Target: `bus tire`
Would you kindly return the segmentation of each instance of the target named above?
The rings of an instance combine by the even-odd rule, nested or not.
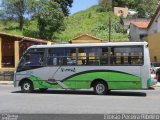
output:
[[[94,83],[93,87],[95,94],[100,95],[106,95],[108,91],[108,88],[106,82],[102,81],[98,81]]]
[[[21,85],[21,91],[24,93],[32,93],[34,88],[33,89],[33,84],[30,80],[26,80],[22,82]]]
[[[40,92],[46,92],[48,89],[49,88],[39,88]]]

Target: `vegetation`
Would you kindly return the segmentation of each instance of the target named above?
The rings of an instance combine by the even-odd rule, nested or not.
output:
[[[157,5],[157,0],[143,0],[138,4],[137,9],[138,13],[139,11],[139,16],[143,17],[144,18],[149,18],[153,16],[157,8],[158,4]]]
[[[29,14],[34,11],[32,11],[33,6],[32,5],[34,4],[34,0],[11,0],[13,1],[9,0],[2,0],[2,7],[0,11],[1,13],[1,18],[9,20],[11,19],[12,20],[16,20],[19,24],[19,29],[22,30],[23,28],[25,17],[26,14]]]
[[[38,7],[37,13],[35,17],[37,18],[38,27],[39,37],[42,39],[46,39],[51,40],[53,36],[54,33],[59,31],[62,30],[64,25],[63,24],[64,16],[63,12],[60,8],[59,4],[53,1],[45,2],[47,1],[41,0],[40,1]]]
[[[67,41],[78,35],[85,33],[91,34],[107,41],[109,37],[109,17],[111,17],[111,38],[113,40],[119,40],[117,41],[124,40],[128,40],[128,36],[125,31],[124,31],[122,26],[120,23],[120,18],[114,15],[113,12],[101,12],[97,11],[99,8],[99,6],[94,6],[88,9],[77,13],[71,16],[65,18],[65,23],[66,27],[65,31],[63,31],[59,33],[56,34],[56,38],[55,39],[64,41],[68,42]]]
[[[70,8],[73,1],[74,0],[46,0],[48,1],[40,0],[12,0],[14,1],[8,0],[2,0],[2,5],[0,11],[0,17],[2,21],[13,21],[19,23],[19,27],[14,28],[17,30],[19,28],[20,32],[21,30],[23,34],[31,37],[35,37],[43,39],[51,40],[54,35],[54,33],[59,31],[60,30],[64,29],[64,23],[63,25],[64,16],[67,16],[69,13],[69,6]],[[30,21],[32,23],[34,23],[34,27],[32,28],[29,25]],[[26,20],[29,19],[31,20]],[[9,28],[4,28],[7,29]],[[28,29],[29,28],[30,28],[32,29]]]
[[[76,36],[82,34],[86,33],[91,34],[107,41],[109,38],[109,27],[111,24],[111,40],[115,41],[128,40],[128,36],[126,32],[120,23],[120,17],[116,17],[110,9],[115,6],[134,8],[139,12],[140,17],[151,17],[154,13],[157,7],[157,0],[103,0],[99,0],[99,5],[94,6],[86,10],[77,13],[69,17],[69,7],[72,7],[73,0],[46,0],[48,1],[40,0],[2,0],[2,6],[0,10],[0,31],[1,31],[13,34],[21,35],[49,40],[54,40],[62,42],[66,42]],[[111,18],[111,23],[109,26],[109,18]]]
[[[158,0],[99,0],[99,5],[102,6],[98,9],[101,9],[99,10],[103,12],[104,11],[108,11],[112,5],[112,7],[114,7],[118,6],[119,7],[128,7],[129,9],[133,9],[137,11],[138,12],[138,16],[141,18],[148,18],[152,17],[156,10],[158,5],[157,2],[158,4]]]
[[[100,12],[98,11],[99,7],[98,5],[92,7],[88,9],[77,13],[71,16],[65,17],[64,22],[64,24],[60,25],[59,23],[58,26],[62,26],[60,28],[56,28],[55,31],[57,32],[50,32],[55,30],[50,30],[49,30],[54,23],[50,20],[54,18],[51,16],[48,18],[44,16],[47,15],[42,13],[41,19],[42,18],[47,18],[46,21],[40,19],[44,22],[39,22],[41,23],[45,22],[42,24],[47,26],[43,27],[42,28],[42,32],[39,32],[37,16],[33,17],[31,18],[33,19],[26,20],[22,31],[21,32],[18,28],[18,24],[17,22],[12,20],[13,21],[8,20],[4,21],[2,20],[0,23],[0,31],[6,32],[8,33],[22,35],[30,37],[40,38],[40,34],[44,36],[43,40],[44,39],[54,40],[62,42],[66,42],[76,36],[82,34],[86,33],[94,35],[101,39],[108,40],[109,36],[109,16],[111,17],[111,21],[112,21],[111,25],[112,29],[111,34],[111,39],[120,41],[121,40],[128,40],[128,35],[125,33],[120,24],[120,18],[115,16],[112,12]],[[49,38],[49,34],[51,34],[54,33],[53,36]],[[54,26],[53,25],[53,29],[56,27]],[[53,21],[57,23],[58,21]],[[58,18],[59,20],[62,18]],[[51,24],[48,23],[53,23]]]
[[[69,14],[69,7],[72,7],[73,0],[54,0],[56,3],[57,1],[58,5],[59,3],[65,16],[68,16]]]

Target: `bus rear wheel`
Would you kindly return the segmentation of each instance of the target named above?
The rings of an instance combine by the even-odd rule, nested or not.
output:
[[[26,80],[22,82],[21,87],[21,91],[25,93],[29,93],[33,92],[33,85],[31,81],[27,80]]]
[[[102,81],[97,81],[94,85],[93,87],[94,89],[95,94],[99,95],[103,95],[107,94],[108,88],[106,83]]]

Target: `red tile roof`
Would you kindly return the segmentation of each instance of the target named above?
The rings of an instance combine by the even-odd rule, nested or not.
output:
[[[143,29],[147,29],[147,28],[149,24],[149,22],[131,22],[131,24],[135,26]]]

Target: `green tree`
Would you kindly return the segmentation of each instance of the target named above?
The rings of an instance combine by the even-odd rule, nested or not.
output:
[[[157,10],[157,0],[113,0],[113,6],[126,7],[128,7],[130,9],[134,9],[138,11],[139,17],[143,17],[144,18],[153,16],[153,13],[154,15],[156,8]]]
[[[157,4],[157,0],[141,0],[137,7],[137,11],[138,11],[140,17],[145,17],[143,18],[152,17],[153,16],[156,10],[158,5]]]
[[[33,6],[32,8],[33,3],[34,5],[35,0],[2,0],[1,15],[2,18],[3,16],[3,19],[13,19],[17,21],[18,21],[19,25],[19,29],[22,30],[24,25],[25,15],[30,14],[31,14]]]
[[[68,16],[69,14],[69,7],[72,7],[73,0],[54,0],[56,3],[57,1],[58,5],[59,3],[65,16]]]
[[[116,7],[116,6],[121,7],[127,7],[131,9],[135,9],[137,7],[141,0],[113,0],[113,6]]]
[[[99,11],[101,12],[110,11],[112,8],[112,0],[99,0],[99,4],[100,6]]]
[[[63,21],[64,19],[64,15],[62,9],[61,9],[59,4],[53,0],[46,1],[42,0],[39,0],[39,4],[38,4],[36,16],[38,20],[38,24],[39,36],[41,39],[46,39],[51,40],[54,34],[54,32],[57,32],[64,29],[64,25]]]

